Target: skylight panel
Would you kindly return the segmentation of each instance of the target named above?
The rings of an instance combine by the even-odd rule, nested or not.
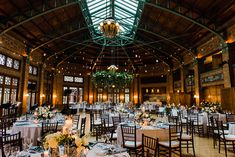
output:
[[[93,26],[93,28],[89,27],[91,33],[95,40],[98,36],[100,37],[101,33],[99,27],[100,23],[106,19],[107,18],[112,17],[120,24],[120,28],[119,37],[123,38],[121,37],[133,38],[135,34],[136,28],[138,25],[139,20],[135,20],[140,18],[142,11],[144,7],[144,0],[138,1],[140,0],[113,0],[115,1],[107,0],[84,0],[79,1],[81,7],[86,7],[86,12],[85,10],[84,16],[87,20],[86,21],[88,25],[89,26]],[[112,9],[114,9],[114,13],[112,16]]]

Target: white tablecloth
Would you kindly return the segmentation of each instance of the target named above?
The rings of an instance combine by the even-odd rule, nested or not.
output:
[[[100,147],[99,146],[103,144],[99,143],[98,144],[94,146],[91,150],[89,150],[86,156],[87,157],[114,157],[114,155],[104,155],[105,150],[104,150]],[[115,154],[115,157],[130,157],[130,155],[126,152],[121,152],[123,153],[119,153]]]
[[[12,130],[13,133],[17,132],[21,132],[21,136],[25,138],[31,138],[34,146],[35,145],[37,144],[37,138],[40,137],[41,133],[41,123],[36,124],[32,123],[28,123],[30,122],[26,123],[14,123]]]
[[[231,134],[235,135],[235,123],[229,123],[229,134]]]
[[[12,133],[14,133],[21,132],[21,136],[24,138],[31,138],[32,140],[33,145],[37,145],[37,141],[38,137],[42,136],[41,135],[41,131],[42,123],[35,123],[31,121],[27,121],[29,122],[20,122],[20,123],[18,122],[14,123],[12,129]],[[61,128],[62,124],[62,123],[57,124],[60,125],[57,127]]]
[[[154,138],[158,138],[160,142],[161,141],[165,141],[169,139],[169,129],[165,128],[159,128],[151,126],[144,126],[141,128],[136,130],[137,141],[142,141],[142,134],[143,134],[150,137]],[[122,127],[118,126],[117,131],[117,143],[118,145],[122,145],[122,135],[121,128]]]

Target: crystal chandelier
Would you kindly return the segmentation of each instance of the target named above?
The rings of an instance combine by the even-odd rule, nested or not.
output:
[[[120,29],[120,27],[119,23],[115,21],[111,16],[110,18],[106,18],[103,22],[100,23],[100,30],[106,38],[111,38],[109,39],[115,38],[118,33]]]

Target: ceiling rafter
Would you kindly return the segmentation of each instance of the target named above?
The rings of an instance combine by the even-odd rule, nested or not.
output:
[[[179,9],[177,8],[171,8],[171,5],[168,5],[172,2],[170,1],[172,0],[166,0],[165,3],[165,4],[160,2],[161,1],[153,1],[155,2],[150,1],[146,2],[144,0],[144,3],[148,5],[162,10],[173,14],[183,18],[203,28],[210,32],[216,36],[217,36],[222,40],[220,41],[224,41],[224,37],[216,30],[207,25],[206,21],[209,20],[203,17],[199,18],[199,19],[188,16],[190,15],[184,14],[181,10],[179,5]],[[138,0],[141,1],[143,0]],[[130,0],[132,1],[134,0]]]
[[[39,17],[55,11],[60,9],[74,5],[78,5],[78,4],[77,0],[73,0],[67,1],[69,0],[64,0],[64,3],[55,3],[55,6],[51,8],[50,8],[47,10],[43,10],[43,9],[42,7],[42,12],[32,15],[28,18],[26,19],[22,19],[24,20],[20,21],[17,23],[7,28],[0,33],[0,35],[2,35],[6,33],[15,28],[16,28],[21,25],[30,21]],[[53,0],[56,2],[59,0]]]
[[[38,9],[37,9],[33,6],[31,1],[30,0],[26,0],[27,2],[33,10],[37,10],[35,11],[39,12]],[[49,20],[46,20],[44,16],[41,16],[41,17],[52,29],[52,30],[56,29],[47,21]],[[34,21],[32,20],[31,20],[32,22]]]

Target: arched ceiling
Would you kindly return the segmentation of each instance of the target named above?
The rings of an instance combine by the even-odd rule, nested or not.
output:
[[[193,60],[195,53],[193,50],[197,47],[201,40],[208,36],[217,36],[223,41],[224,28],[221,26],[235,16],[235,1],[233,0],[176,0],[131,0],[129,1],[143,3],[144,8],[139,16],[140,20],[136,28],[136,32],[132,42],[128,45],[114,46],[105,46],[95,43],[92,38],[91,27],[87,21],[87,17],[81,3],[85,3],[91,0],[34,0],[0,0],[0,27],[1,31],[0,35],[8,34],[26,42],[30,46],[32,53],[37,52],[38,48],[46,53],[45,62],[55,67],[65,62],[77,63],[80,66],[89,70],[106,69],[109,65],[114,64],[118,65],[121,69],[128,71],[140,72],[159,71],[163,69],[166,71],[176,66],[184,65],[183,56],[190,52]],[[120,3],[123,2],[119,0],[116,2]]]

